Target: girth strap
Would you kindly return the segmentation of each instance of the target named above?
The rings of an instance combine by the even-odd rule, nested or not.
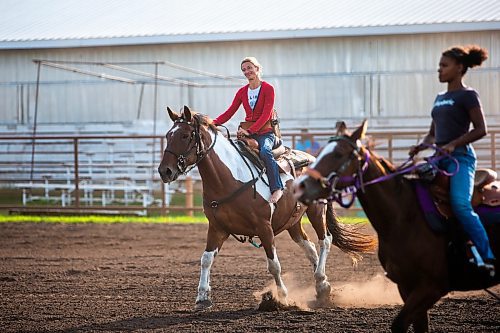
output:
[[[213,200],[211,203],[211,207],[214,209],[218,207],[220,205],[232,199],[233,199],[243,192],[249,187],[254,185],[263,174],[265,171],[265,169],[262,169],[259,175],[251,180],[247,182],[240,187],[235,191],[228,195],[222,199],[218,200]]]

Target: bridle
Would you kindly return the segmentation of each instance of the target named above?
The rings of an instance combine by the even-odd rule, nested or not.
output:
[[[214,148],[217,138],[218,131],[215,131],[215,136],[210,146],[204,151],[204,145],[200,133],[200,126],[199,121],[188,121],[183,118],[179,118],[174,121],[174,126],[167,132],[166,137],[168,137],[169,133],[173,130],[176,124],[181,124],[183,123],[189,125],[192,129],[190,136],[190,139],[187,145],[186,152],[178,154],[171,150],[166,148],[164,153],[169,153],[173,155],[177,158],[177,168],[181,173],[186,174],[200,163],[203,159]],[[252,179],[241,186],[239,188],[220,200],[212,200],[209,205],[212,209],[214,218],[216,219],[216,211],[219,206],[232,200],[252,186],[254,187],[254,199],[256,196],[257,191],[255,185],[258,180],[261,179],[265,171],[264,167],[255,178],[254,174],[250,166],[238,148],[230,141],[234,148],[240,155],[252,174]],[[235,239],[242,243],[246,241],[250,242],[254,247],[261,247],[262,244],[258,245],[253,241],[253,237],[249,236],[238,236],[232,233],[230,233]],[[186,163],[186,158],[194,149],[196,149],[196,159],[195,163],[189,166]],[[229,139],[229,130],[226,128]]]
[[[353,149],[346,160],[342,163],[338,169],[333,171],[325,177],[320,174],[317,170],[309,168],[305,173],[312,178],[319,182],[320,186],[328,191],[326,201],[335,201],[345,208],[349,208],[354,202],[356,193],[360,188],[364,193],[364,186],[366,185],[363,181],[363,175],[367,168],[370,158],[370,154],[368,150],[365,150],[364,155],[364,159],[359,141],[354,142],[343,136],[330,137],[328,143],[342,141],[348,143]],[[342,176],[354,160],[357,160],[357,167],[354,175]],[[342,199],[347,193],[352,197],[346,204]],[[339,189],[339,184],[343,184]]]
[[[366,149],[362,153],[362,147],[359,141],[354,142],[343,136],[331,137],[328,143],[342,141],[347,142],[353,149],[346,161],[336,170],[331,172],[328,176],[324,177],[316,170],[312,169],[307,169],[306,174],[320,183],[321,187],[328,191],[326,201],[335,201],[344,208],[349,208],[355,202],[356,194],[360,189],[363,194],[366,186],[382,182],[400,175],[410,173],[419,167],[413,163],[413,156],[411,156],[394,172],[381,176],[369,181],[364,181],[363,177],[369,165],[371,158],[370,150]],[[458,172],[459,168],[458,162],[455,158],[438,147],[434,145],[426,145],[427,148],[432,148],[437,152],[441,153],[441,155],[435,155],[425,159],[433,168],[447,176],[452,176]],[[456,167],[455,171],[450,173],[438,167],[437,162],[444,158],[451,158],[455,163]],[[353,174],[348,176],[341,176],[351,164],[354,158],[358,161],[356,170]],[[342,198],[350,194],[350,200],[345,204]],[[347,184],[339,187],[338,184]]]
[[[215,131],[215,135],[214,139],[209,147],[205,151],[203,141],[200,134],[200,125],[196,118],[193,118],[193,121],[188,121],[183,118],[179,118],[174,121],[174,126],[167,132],[166,136],[167,138],[169,134],[177,124],[185,124],[189,125],[192,129],[189,142],[188,141],[186,152],[178,154],[175,152],[167,148],[165,149],[164,153],[169,153],[173,155],[177,158],[177,167],[180,173],[186,174],[198,165],[209,152],[215,145],[217,138],[217,131]],[[196,161],[191,165],[187,165],[187,156],[196,148]]]

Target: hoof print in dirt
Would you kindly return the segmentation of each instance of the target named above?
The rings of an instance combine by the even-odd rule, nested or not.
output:
[[[195,306],[194,310],[197,311],[202,311],[210,309],[212,306],[212,302],[209,300],[205,300],[196,303]]]
[[[321,297],[323,298],[319,298],[307,302],[307,307],[311,309],[329,308],[333,306],[333,303],[329,297]]]
[[[259,304],[257,308],[258,311],[263,311],[267,312],[283,310],[288,310],[297,309],[297,307],[295,306],[285,305],[275,298],[271,291],[268,291],[264,293],[263,292],[261,301]]]

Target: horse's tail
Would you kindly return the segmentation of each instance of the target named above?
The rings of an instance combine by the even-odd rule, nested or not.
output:
[[[351,255],[354,265],[358,260],[362,259],[361,253],[373,253],[377,245],[376,237],[359,232],[360,226],[341,224],[331,202],[327,202],[326,220],[328,229],[332,235],[332,243],[341,250]]]

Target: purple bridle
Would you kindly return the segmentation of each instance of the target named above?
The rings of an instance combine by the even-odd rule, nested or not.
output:
[[[328,189],[329,193],[326,201],[336,201],[342,208],[350,208],[356,199],[356,194],[360,189],[364,193],[366,186],[380,183],[400,175],[409,173],[420,167],[413,162],[414,156],[410,156],[402,165],[397,168],[395,172],[364,182],[363,176],[368,168],[371,159],[371,155],[369,150],[365,148],[364,159],[361,155],[361,145],[353,142],[346,137],[338,136],[330,138],[329,143],[331,142],[343,140],[348,143],[353,147],[352,157],[341,165],[339,170],[345,170],[353,158],[357,158],[359,162],[357,170],[353,175],[347,176],[341,176],[335,171],[331,172],[328,176],[320,180],[322,186]],[[440,154],[425,158],[426,162],[430,164],[432,168],[447,176],[454,176],[459,170],[459,165],[457,160],[448,153],[435,145],[422,144],[426,148],[431,148]],[[448,157],[452,159],[456,165],[456,169],[450,173],[437,167],[440,160]],[[341,199],[350,194],[350,200],[346,203]],[[351,183],[338,189],[338,183]]]

